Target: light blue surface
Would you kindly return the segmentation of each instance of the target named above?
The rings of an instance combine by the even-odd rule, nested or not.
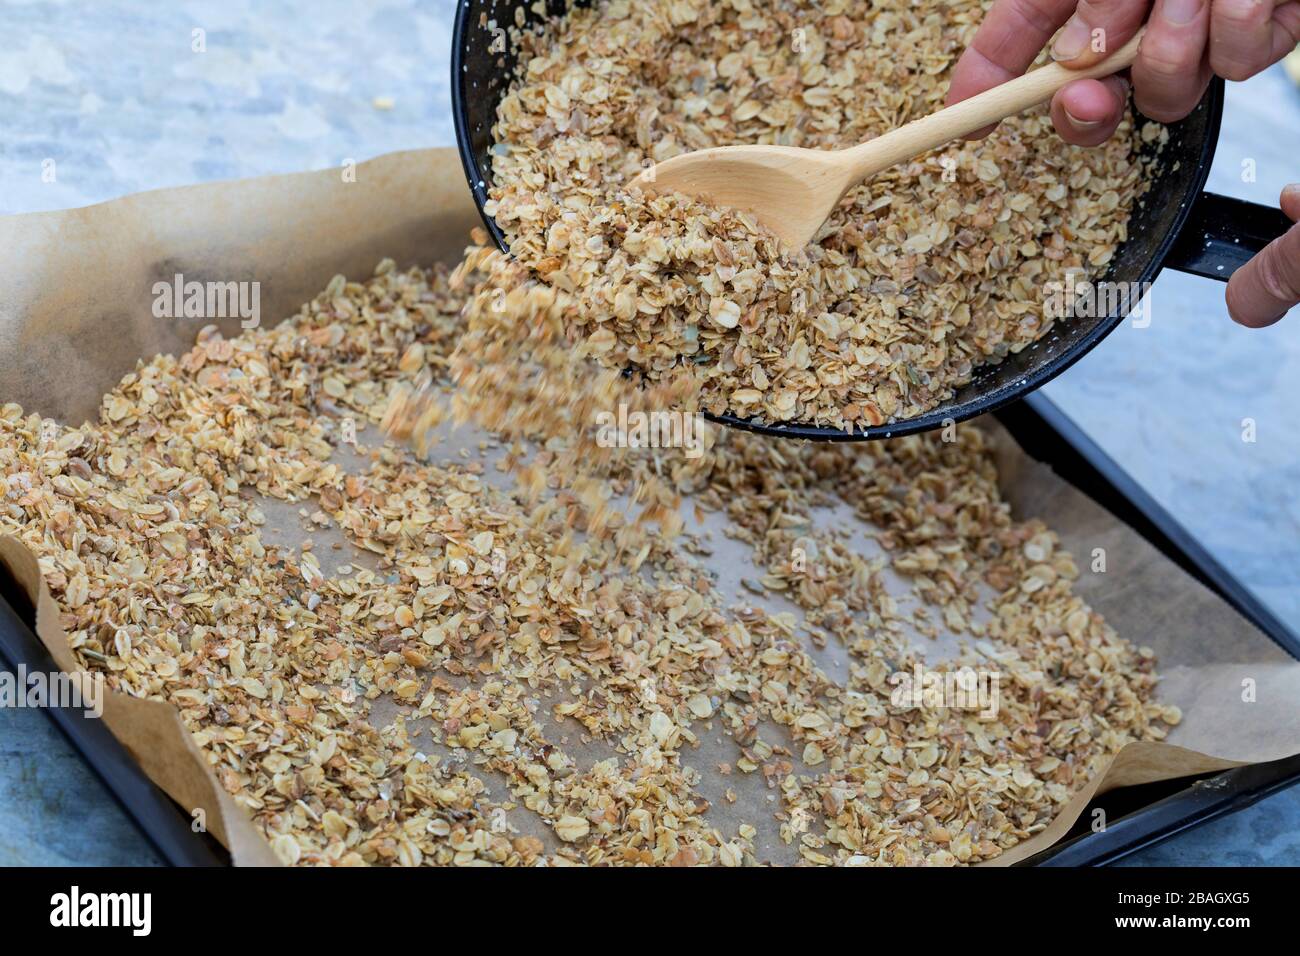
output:
[[[343,0],[150,3],[143,0],[0,0],[0,213],[27,212],[87,204],[146,189],[335,166],[396,150],[452,144],[447,70],[452,0]],[[1155,285],[1151,328],[1123,327],[1047,392],[1294,629],[1300,629],[1300,590],[1293,586],[1300,561],[1300,428],[1293,413],[1300,403],[1300,316],[1267,331],[1238,330],[1227,318],[1219,283],[1168,273]],[[42,713],[0,709],[0,863],[154,863],[151,851]],[[1300,95],[1276,69],[1247,83],[1230,85],[1227,116],[1210,187],[1231,195],[1273,205],[1283,184],[1300,180]],[[1133,864],[1300,864],[1300,788],[1131,857]],[[1258,441],[1241,441],[1242,419],[1255,420]],[[1242,162],[1254,159],[1257,182],[1242,182]],[[195,29],[203,30],[206,52],[193,52]],[[382,97],[392,98],[392,110],[375,108]]]

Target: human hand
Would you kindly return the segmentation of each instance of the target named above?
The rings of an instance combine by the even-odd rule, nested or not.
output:
[[[1295,0],[1155,0],[1154,7],[1149,0],[996,0],[955,70],[947,99],[950,105],[1023,74],[1055,32],[1065,24],[1053,46],[1053,57],[1068,67],[1086,68],[1122,46],[1147,22],[1147,32],[1130,75],[1136,106],[1141,113],[1162,123],[1180,120],[1194,110],[1213,74],[1232,80],[1245,80],[1283,58],[1300,43],[1300,3]],[[1081,80],[1064,87],[1052,100],[1051,115],[1056,129],[1065,141],[1082,146],[1097,146],[1112,137],[1124,113],[1131,81],[1116,75],[1102,80]],[[992,131],[991,127],[974,135],[976,139]]]
[[[1280,320],[1290,308],[1300,302],[1300,224],[1273,242],[1231,277],[1227,290],[1227,302],[1230,315],[1237,323],[1254,328],[1266,327]],[[1284,188],[1281,199],[1281,208],[1291,220],[1300,222],[1300,184]]]

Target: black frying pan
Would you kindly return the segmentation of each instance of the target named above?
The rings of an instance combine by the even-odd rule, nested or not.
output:
[[[1173,126],[1150,189],[1131,216],[1128,241],[1119,249],[1102,279],[1128,289],[1144,289],[1166,267],[1222,281],[1291,225],[1281,210],[1203,192],[1217,143],[1223,107],[1223,82],[1216,77],[1196,111]],[[717,422],[768,435],[826,441],[865,440],[916,433],[981,415],[1021,398],[1063,372],[1111,332],[1137,303],[1121,295],[1113,314],[1058,322],[1044,338],[998,364],[977,367],[971,380],[948,401],[919,417],[853,432],[795,424],[758,424],[729,415],[708,416]],[[516,63],[514,53],[484,23],[538,25],[541,19],[527,0],[460,0],[454,25],[452,59],[452,99],[459,150],[475,201],[481,214],[491,180],[491,132],[499,102],[511,83]],[[482,217],[496,245],[506,251],[506,240],[491,217]],[[564,0],[546,0],[548,17],[562,15],[567,6]]]

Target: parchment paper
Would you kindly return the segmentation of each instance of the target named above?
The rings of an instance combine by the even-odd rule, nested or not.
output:
[[[400,267],[457,261],[477,220],[454,150],[442,149],[391,154],[357,166],[354,182],[335,170],[150,192],[83,209],[0,218],[0,399],[74,425],[97,415],[101,397],[143,357],[187,351],[204,320],[156,318],[153,285],[182,273],[186,280],[260,282],[261,321],[273,325],[323,288],[335,274],[367,277],[381,258],[392,257]],[[995,422],[984,423],[996,436],[1002,488],[1018,517],[1040,517],[1059,533],[1084,570],[1075,589],[1125,637],[1159,655],[1162,700],[1182,707],[1184,719],[1165,744],[1132,744],[1082,790],[1049,827],[995,861],[1006,865],[1042,850],[1065,834],[1094,794],[1127,785],[1177,778],[1300,753],[1300,664],[1124,524],[1023,452]],[[104,719],[152,778],[188,812],[203,808],[211,831],[242,865],[273,865],[276,860],[256,828],[217,782],[171,706],[108,693]],[[54,604],[31,553],[14,539],[0,540],[0,559],[37,609],[37,632],[62,668],[74,667]],[[772,814],[761,795],[729,805],[715,800],[715,821],[724,830]],[[682,759],[697,767],[735,756],[735,743],[707,734],[698,753],[685,748]],[[714,562],[727,587],[738,585],[739,546],[715,534]],[[289,511],[272,525],[292,541],[308,536]],[[817,656],[831,677],[842,663],[832,646]],[[1105,573],[1088,571],[1093,548],[1106,549]],[[473,446],[477,436],[461,435],[444,451]],[[226,335],[239,334],[239,318],[218,321]],[[1253,682],[1254,699],[1248,702],[1243,682]]]

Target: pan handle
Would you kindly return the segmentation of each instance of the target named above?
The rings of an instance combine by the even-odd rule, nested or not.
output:
[[[1231,198],[1204,191],[1195,204],[1188,219],[1164,263],[1165,267],[1226,282],[1235,271],[1294,225],[1280,209]]]

